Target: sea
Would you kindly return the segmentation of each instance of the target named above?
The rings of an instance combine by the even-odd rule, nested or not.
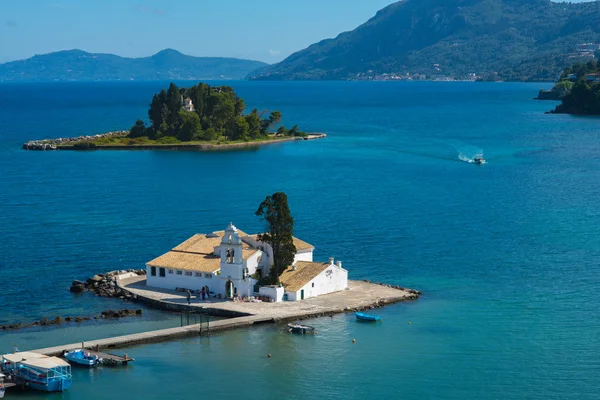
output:
[[[233,151],[23,151],[20,146],[27,140],[92,134],[129,128],[137,118],[145,119],[152,94],[168,86],[168,82],[0,84],[0,325],[59,316],[94,316],[107,309],[140,308],[136,304],[69,292],[70,282],[110,270],[140,268],[193,234],[222,230],[231,222],[246,232],[260,232],[265,226],[254,213],[265,196],[281,190],[288,195],[296,236],[316,246],[315,260],[340,259],[352,279],[366,279],[422,290],[421,299],[372,310],[384,320],[377,324],[357,323],[352,313],[308,320],[320,334],[307,337],[291,335],[280,325],[269,325],[117,350],[136,358],[128,368],[74,369],[73,387],[62,394],[8,391],[8,399],[203,399],[599,399],[600,393],[600,119],[544,114],[558,103],[531,99],[550,84],[443,82],[254,82],[212,82],[232,85],[250,109],[282,111],[284,126],[298,125],[304,131],[327,133],[327,139],[284,143]],[[115,321],[99,320],[0,333],[0,352],[32,349],[181,325],[181,315],[143,308],[143,315]],[[480,153],[487,162],[481,166],[470,162]]]

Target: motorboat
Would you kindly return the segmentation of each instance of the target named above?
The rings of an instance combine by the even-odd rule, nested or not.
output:
[[[357,312],[355,313],[357,320],[361,321],[376,322],[381,320],[381,317],[373,315],[360,312]]]
[[[102,359],[96,355],[92,355],[84,349],[75,349],[77,350],[65,351],[63,356],[69,363],[84,366],[92,368],[102,363]]]
[[[288,323],[289,332],[299,334],[310,334],[315,333],[315,328],[311,326],[306,325],[296,324],[290,323],[289,325]]]
[[[14,380],[24,383],[28,387],[37,390],[49,392],[63,391],[71,387],[72,383],[71,365],[57,357],[52,357],[37,353],[31,352],[19,352],[17,353],[6,354],[2,356],[1,367],[3,372],[10,374]]]
[[[485,163],[485,158],[484,160],[483,155],[479,154],[481,155],[476,155],[473,159],[473,163],[480,165]]]

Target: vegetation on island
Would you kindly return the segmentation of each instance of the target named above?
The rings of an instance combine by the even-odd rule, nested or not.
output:
[[[562,69],[572,62],[571,55],[577,55],[577,44],[597,42],[600,35],[600,15],[596,2],[569,3],[545,0],[404,0],[394,3],[382,9],[372,18],[352,31],[341,33],[335,38],[323,40],[291,55],[280,63],[264,67],[250,74],[249,79],[266,80],[353,80],[364,74],[373,76],[382,74],[444,76],[465,77],[471,72],[490,80],[539,81],[554,81]]]
[[[260,111],[255,108],[248,113],[244,113],[246,106],[244,100],[236,94],[233,88],[228,86],[213,86],[203,83],[187,88],[180,88],[172,82],[168,89],[154,95],[148,111],[148,116],[151,123],[148,127],[143,120],[137,120],[127,136],[132,144],[143,144],[147,143],[170,144],[198,142],[247,141],[262,141],[284,136],[306,136],[304,132],[300,131],[297,125],[288,130],[281,124],[275,132],[270,131],[280,124],[282,116],[281,111]]]
[[[564,70],[559,80],[552,90],[564,92],[564,96],[562,96],[562,103],[551,113],[563,113],[581,115],[600,115],[600,66],[594,59],[584,64],[577,64]]]
[[[275,284],[279,282],[279,278],[286,268],[293,264],[296,248],[293,242],[293,229],[294,221],[289,208],[286,194],[282,192],[278,192],[268,197],[260,204],[258,209],[254,215],[261,216],[261,221],[264,221],[266,225],[265,233],[258,235],[258,240],[270,244],[273,250],[273,260],[274,264],[271,269],[269,279],[271,284]]]

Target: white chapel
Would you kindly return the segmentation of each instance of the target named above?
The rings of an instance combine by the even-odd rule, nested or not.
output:
[[[249,235],[236,228],[232,223],[225,230],[206,234],[197,234],[161,256],[147,263],[147,286],[173,290],[180,289],[197,291],[207,287],[212,297],[228,298],[267,295],[276,301],[297,301],[346,289],[348,285],[348,274],[340,262],[335,263],[331,257],[328,262],[313,262],[314,246],[294,237],[296,252],[293,264],[279,277],[283,287],[266,286],[258,287],[257,283],[261,276],[267,276],[273,264],[273,251],[269,244],[259,241],[256,235]]]

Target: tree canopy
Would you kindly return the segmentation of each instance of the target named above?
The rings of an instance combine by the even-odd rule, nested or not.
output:
[[[282,192],[278,192],[268,197],[260,204],[258,209],[255,214],[261,217],[261,221],[266,222],[266,228],[265,233],[258,235],[258,240],[270,244],[273,250],[274,264],[270,271],[270,276],[272,283],[277,283],[282,273],[293,263],[296,250],[293,240],[293,229],[294,221],[291,215],[286,194]]]
[[[281,111],[260,111],[256,108],[247,114],[244,113],[246,106],[244,100],[237,95],[232,87],[226,86],[213,86],[203,83],[187,88],[180,88],[172,82],[167,90],[162,90],[153,96],[148,112],[150,126],[146,127],[143,121],[138,120],[131,129],[129,137],[134,138],[146,136],[151,139],[156,140],[166,137],[172,137],[183,142],[195,140],[215,140],[221,138],[225,140],[255,140],[268,137],[271,129],[275,129],[280,123],[282,116]],[[297,135],[297,131],[291,132],[286,134]]]
[[[562,99],[562,104],[558,105],[553,112],[583,115],[600,115],[600,82],[597,78],[588,80],[588,75],[600,73],[600,67],[596,61],[594,60],[581,64],[577,64],[564,70],[559,81],[552,90],[566,88],[566,94]]]

